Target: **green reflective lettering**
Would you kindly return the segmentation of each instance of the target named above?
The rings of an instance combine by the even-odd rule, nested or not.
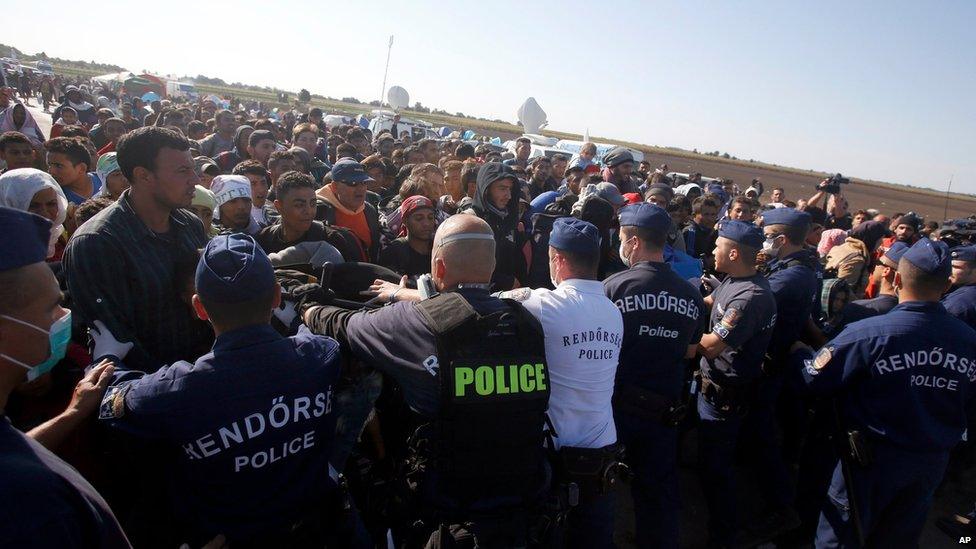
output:
[[[547,389],[545,377],[546,377],[543,371],[544,364],[538,362],[535,366],[535,372],[538,386],[538,390],[543,391]]]
[[[489,366],[480,366],[475,372],[475,387],[478,394],[483,396],[491,394],[494,392],[494,380],[493,369]]]
[[[518,365],[508,365],[509,374],[508,372],[508,379],[510,380],[511,388],[511,393],[516,393],[520,392],[520,385],[518,373]]]
[[[455,374],[456,396],[461,397],[465,396],[465,392],[466,386],[471,384],[474,379],[474,371],[468,367],[460,367],[455,369]]]
[[[512,393],[506,381],[505,371],[505,366],[498,365],[500,366],[495,366],[496,392],[498,394],[507,394]]]
[[[519,369],[519,377],[520,387],[522,392],[531,392],[535,390],[535,381],[533,378],[535,372],[531,364],[522,364]]]

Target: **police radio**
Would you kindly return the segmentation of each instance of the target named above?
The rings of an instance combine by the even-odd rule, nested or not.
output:
[[[429,273],[418,276],[417,283],[417,288],[423,301],[437,295],[437,291],[433,284],[431,275]]]

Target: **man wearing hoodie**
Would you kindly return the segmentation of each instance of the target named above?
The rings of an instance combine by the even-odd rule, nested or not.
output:
[[[331,172],[332,182],[320,188],[316,193],[318,197],[316,219],[329,225],[347,228],[357,237],[364,252],[363,261],[374,262],[378,256],[381,236],[379,218],[376,208],[366,201],[367,184],[373,180],[366,172],[362,164],[350,158],[343,158],[335,163]]]
[[[230,174],[235,166],[239,163],[250,158],[247,148],[251,134],[255,131],[253,127],[248,125],[242,125],[237,128],[234,137],[234,147],[232,150],[223,152],[216,156],[215,159],[220,169],[222,174],[226,175]]]
[[[519,219],[519,203],[518,199],[521,195],[521,186],[518,177],[510,166],[495,161],[483,165],[478,172],[476,193],[472,203],[472,208],[477,216],[486,221],[492,229],[495,236],[496,246],[496,267],[492,277],[492,286],[494,291],[505,291],[516,287],[527,281],[527,271],[526,260],[520,251],[521,240],[518,229]]]

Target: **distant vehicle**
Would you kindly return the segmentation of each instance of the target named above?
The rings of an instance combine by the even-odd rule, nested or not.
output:
[[[562,149],[557,147],[557,139],[536,134],[523,134],[523,136],[531,140],[531,151],[529,156],[529,160],[542,156],[551,158],[557,154],[563,154],[568,158],[573,155]],[[517,144],[515,140],[511,140],[504,143],[503,146],[508,152],[515,154]]]
[[[668,172],[666,175],[673,181],[675,186],[682,185],[688,183],[691,176],[691,174],[675,172]],[[709,184],[722,184],[722,180],[717,178],[702,176],[700,185],[704,191]]]
[[[199,97],[199,93],[193,84],[169,80],[166,83],[166,96],[171,97],[182,97],[190,101],[196,101]]]
[[[355,118],[348,116],[330,114],[323,116],[323,124],[328,128],[333,128],[345,124],[354,124]]]
[[[569,140],[560,140],[556,142],[555,147],[569,153],[570,156],[578,154],[584,143],[583,141]],[[597,163],[601,163],[600,161],[606,153],[617,146],[612,144],[594,143],[597,148],[597,153],[595,159]],[[639,163],[644,160],[644,153],[638,150],[627,147],[627,150],[631,152],[635,163]]]
[[[6,58],[0,58],[0,66],[2,66],[2,69],[6,71],[19,74],[22,72],[20,63],[17,59]]]
[[[400,134],[405,131],[409,132],[412,141],[415,142],[423,138],[438,139],[440,138],[430,123],[401,116],[397,124],[397,132]],[[378,109],[371,112],[372,116],[369,125],[369,129],[372,133],[375,136],[384,131],[392,131],[393,125],[393,119],[396,114],[392,111],[383,109]],[[401,135],[395,135],[395,139],[399,139]]]
[[[49,63],[45,61],[36,61],[34,65],[35,70],[43,75],[50,76],[54,76],[53,66]]]

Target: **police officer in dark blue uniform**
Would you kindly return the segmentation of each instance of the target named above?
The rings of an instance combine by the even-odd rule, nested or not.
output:
[[[709,536],[711,546],[726,547],[734,545],[736,532],[735,489],[733,468],[734,452],[742,421],[754,397],[761,374],[762,361],[771,338],[776,318],[776,302],[768,281],[756,269],[757,255],[764,242],[763,232],[753,224],[727,219],[720,224],[714,254],[717,271],[727,273],[727,277],[704,302],[711,307],[709,324],[711,331],[703,336],[699,345],[701,382],[701,389],[698,400],[699,424],[699,457],[702,467],[701,478],[709,510]]]
[[[77,471],[36,441],[17,430],[3,412],[11,393],[26,380],[47,372],[63,358],[70,336],[70,312],[60,306],[62,296],[53,273],[45,263],[52,224],[41,216],[0,206],[0,316],[0,496],[0,547],[82,548],[129,548],[130,544],[104,499]]]
[[[809,350],[801,371],[808,386],[816,393],[836,395],[843,431],[852,433],[847,438],[853,440],[846,463],[837,464],[817,531],[816,547],[916,547],[934,492],[943,477],[950,453],[973,418],[972,396],[976,379],[976,331],[948,313],[938,300],[949,286],[950,252],[946,244],[922,238],[901,256],[895,280],[900,303],[888,313],[850,324],[814,356]]]
[[[222,533],[231,545],[274,546],[298,543],[294,535],[313,543],[332,539],[356,518],[341,514],[336,473],[328,465],[336,423],[332,411],[333,389],[339,374],[339,345],[331,338],[313,335],[304,327],[292,338],[281,337],[270,325],[271,310],[280,303],[280,292],[270,261],[251,236],[239,233],[215,237],[206,247],[196,269],[193,305],[198,316],[211,322],[217,337],[212,350],[194,363],[178,362],[151,374],[119,368],[100,408],[99,419],[113,428],[162,445],[170,460],[169,494],[176,523],[176,541],[199,545]],[[347,536],[342,544],[356,543]]]
[[[804,246],[810,223],[810,214],[791,208],[777,208],[763,213],[763,229],[765,240],[761,250],[767,258],[765,272],[776,302],[776,321],[763,366],[763,375],[753,404],[743,426],[743,438],[755,456],[754,464],[761,473],[758,477],[761,490],[770,510],[759,523],[750,528],[746,539],[739,539],[745,545],[757,544],[799,525],[799,519],[793,509],[793,483],[784,460],[777,424],[777,406],[783,390],[791,346],[799,339],[810,318],[819,285],[816,268],[819,262],[816,251]]]
[[[677,454],[677,424],[683,416],[682,395],[686,360],[694,356],[703,330],[706,308],[698,290],[673,271],[664,260],[664,249],[672,223],[670,215],[661,207],[646,202],[624,207],[620,213],[620,259],[630,267],[604,280],[605,292],[623,314],[624,335],[615,382],[613,405],[619,440],[625,445],[628,462],[635,474],[630,493],[634,499],[637,547],[674,548],[678,544],[679,498],[676,464]]]
[[[951,250],[952,272],[950,279],[952,284],[953,290],[941,300],[943,305],[949,313],[965,322],[971,327],[976,329],[976,245],[955,247]]]
[[[351,311],[324,304],[328,297],[311,293],[301,298],[299,309],[312,332],[334,335],[360,359],[393,378],[401,388],[407,405],[416,413],[413,452],[407,473],[419,499],[408,512],[420,512],[431,547],[446,543],[444,536],[483,546],[518,546],[526,543],[529,511],[547,490],[550,477],[543,448],[546,409],[549,397],[549,380],[542,327],[518,304],[491,296],[489,287],[495,263],[495,238],[489,225],[477,216],[458,215],[445,220],[437,230],[433,244],[431,277],[438,294],[421,302],[418,292],[401,287],[379,295],[394,304],[369,312]]]

